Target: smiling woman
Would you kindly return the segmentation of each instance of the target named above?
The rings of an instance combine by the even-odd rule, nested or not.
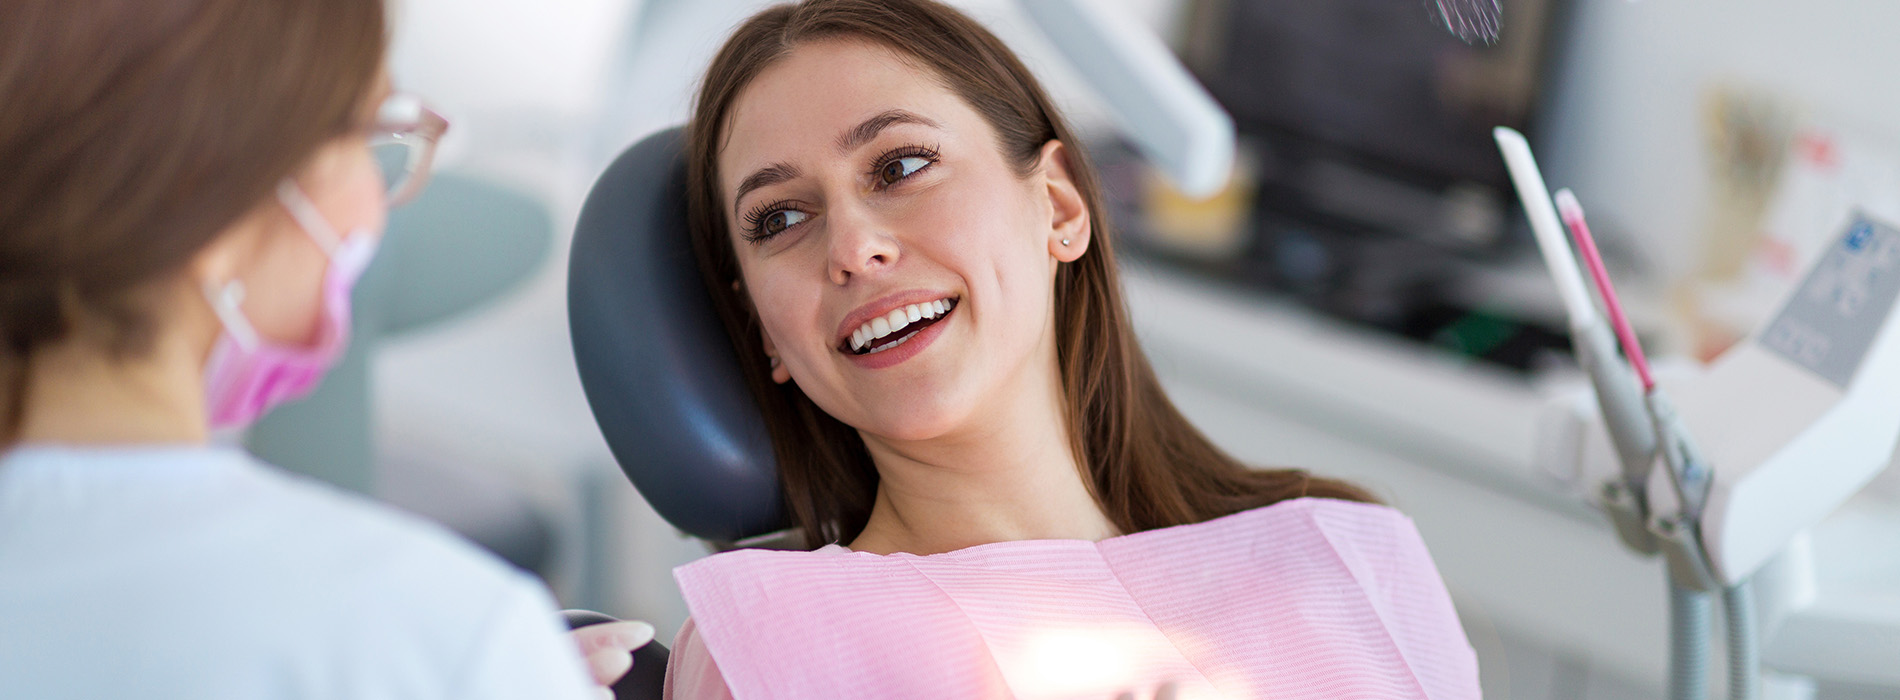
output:
[[[965,16],[929,0],[809,0],[766,10],[740,26],[712,63],[687,132],[688,193],[693,243],[703,277],[739,356],[772,438],[787,505],[812,551],[788,562],[738,553],[710,558],[679,573],[695,618],[682,630],[669,685],[677,697],[712,697],[769,687],[854,688],[906,695],[892,678],[996,678],[999,684],[956,687],[1034,695],[1034,675],[1006,659],[1020,628],[975,620],[983,638],[971,643],[965,612],[985,601],[1052,619],[1083,613],[1060,602],[1072,575],[1048,587],[963,589],[936,577],[912,599],[900,579],[918,574],[922,559],[962,564],[971,556],[1032,560],[1087,564],[1099,555],[1119,557],[1156,543],[1239,543],[1239,556],[1314,557],[1294,542],[1326,529],[1318,526],[1266,537],[1288,513],[1344,511],[1379,523],[1333,539],[1340,542],[1381,531],[1359,551],[1412,552],[1379,595],[1416,587],[1426,593],[1415,605],[1440,624],[1430,636],[1456,660],[1470,657],[1439,581],[1408,523],[1355,486],[1291,469],[1255,470],[1223,453],[1184,419],[1161,389],[1128,324],[1101,195],[1090,161],[1033,76],[994,36]],[[1261,621],[1237,610],[1219,625],[1134,619],[1135,628],[1155,630],[1141,648],[1191,666],[1204,662],[1165,649],[1191,638],[1200,650],[1253,648],[1221,625]],[[1174,562],[1180,581],[1154,590],[1173,600],[1226,593],[1225,575],[1244,582],[1264,575],[1257,560],[1236,561],[1224,551]],[[751,646],[793,627],[838,643],[835,655],[800,670]],[[845,639],[942,652],[931,664],[880,667],[877,648],[852,657]],[[814,609],[859,619],[871,610],[925,616],[906,632],[893,616],[875,620],[880,637],[839,618],[832,627],[811,627]],[[762,586],[807,617],[794,624],[727,594]],[[1375,673],[1341,662],[1362,680],[1415,671],[1402,663]],[[1089,593],[1134,602],[1149,594],[1122,586]],[[856,568],[858,557],[905,562],[895,570]],[[1130,574],[1156,560],[1144,554],[1117,565]],[[1344,634],[1310,648],[1353,648]],[[1266,507],[1311,496],[1293,511]],[[1335,565],[1359,554],[1319,556]],[[1407,636],[1374,626],[1366,634]]]
[[[1163,394],[1127,323],[1101,197],[1087,156],[1032,75],[995,37],[959,13],[931,3],[811,2],[768,9],[738,29],[711,65],[688,133],[689,200],[696,254],[717,308],[741,356],[762,358],[745,370],[765,413],[791,510],[812,545],[856,540],[868,525],[882,479],[872,457],[887,440],[953,436],[961,418],[982,414],[998,425],[1017,420],[1062,444],[1045,449],[1079,474],[1090,503],[1121,533],[1186,524],[1304,495],[1370,501],[1360,488],[1293,470],[1254,470],[1221,452],[1189,425]],[[927,302],[948,307],[946,316],[922,331],[953,336],[958,316],[968,317],[962,348],[895,372],[863,372],[906,364],[854,352],[882,338],[875,319]],[[914,357],[934,343],[919,333],[894,335]],[[992,444],[1010,432],[966,432]]]

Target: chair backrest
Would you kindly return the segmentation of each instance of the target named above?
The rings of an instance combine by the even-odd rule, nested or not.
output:
[[[618,157],[597,180],[581,211],[572,245],[568,287],[568,310],[573,347],[584,390],[596,420],[621,468],[658,513],[687,534],[726,543],[762,535],[787,527],[771,446],[757,404],[742,380],[736,355],[713,309],[691,250],[687,225],[683,128],[673,128],[644,138]]]

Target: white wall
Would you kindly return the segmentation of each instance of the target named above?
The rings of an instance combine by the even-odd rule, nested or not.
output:
[[[1570,60],[1561,72],[1542,160],[1553,187],[1570,186],[1591,204],[1593,218],[1615,223],[1641,239],[1650,256],[1672,272],[1686,271],[1697,261],[1709,179],[1701,103],[1706,89],[1727,85],[1766,90],[1804,106],[1810,113],[1853,126],[1878,139],[1892,141],[1900,126],[1900,82],[1895,79],[1900,53],[1893,31],[1900,26],[1900,3],[1873,0],[1576,0],[1580,4],[1572,34]]]

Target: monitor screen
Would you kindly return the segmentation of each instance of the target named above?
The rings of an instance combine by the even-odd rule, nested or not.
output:
[[[1467,44],[1449,32],[1420,0],[1196,0],[1182,54],[1213,94],[1234,116],[1239,129],[1267,150],[1263,187],[1294,190],[1303,204],[1326,213],[1386,228],[1441,227],[1445,215],[1422,203],[1438,195],[1505,208],[1512,199],[1509,181],[1490,132],[1498,124],[1526,130],[1535,108],[1555,13],[1554,0],[1503,0],[1500,38],[1493,44]]]

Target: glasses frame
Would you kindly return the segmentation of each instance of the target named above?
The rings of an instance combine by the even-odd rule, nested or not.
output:
[[[398,181],[384,183],[388,205],[393,208],[412,202],[423,190],[431,176],[436,149],[450,122],[420,98],[406,93],[396,93],[387,98],[368,134],[368,145],[373,150],[381,145],[406,145],[407,159]]]

